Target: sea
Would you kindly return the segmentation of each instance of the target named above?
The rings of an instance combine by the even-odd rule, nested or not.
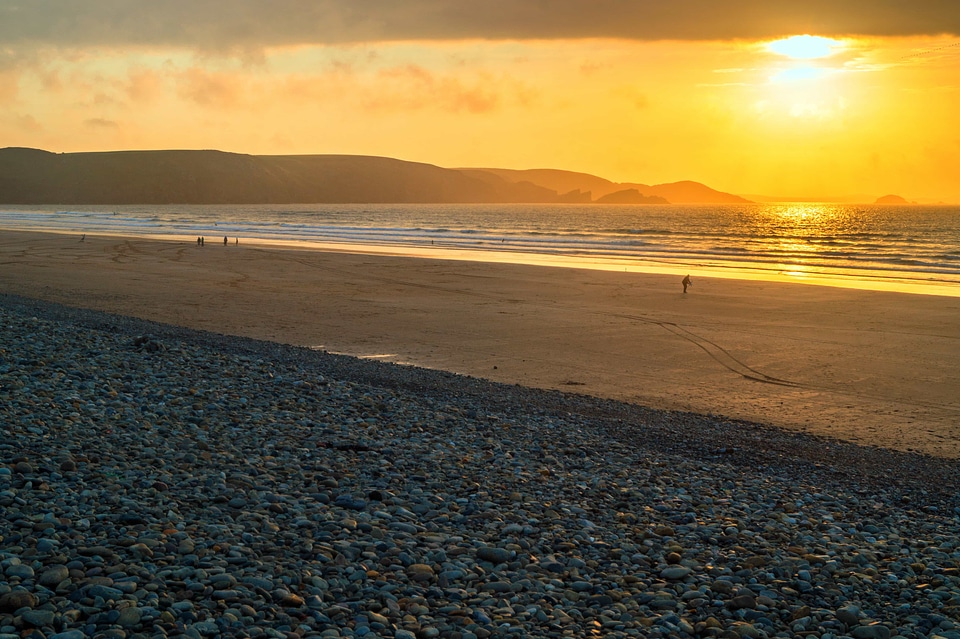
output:
[[[0,228],[190,240],[200,236],[219,244],[225,236],[232,243],[285,243],[303,247],[362,246],[440,257],[670,273],[694,272],[718,277],[783,280],[846,287],[960,296],[960,206],[860,205],[824,203],[749,204],[715,205],[475,204],[138,205],[134,206],[0,206]]]

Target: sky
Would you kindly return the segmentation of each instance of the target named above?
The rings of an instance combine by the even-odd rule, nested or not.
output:
[[[655,0],[201,0],[0,0],[0,146],[22,146],[64,152],[134,149],[210,149],[257,154],[356,154],[385,156],[451,167],[556,168],[591,173],[613,180],[653,184],[692,179],[732,193],[809,199],[898,194],[912,200],[960,203],[960,4],[954,0],[893,1]]]

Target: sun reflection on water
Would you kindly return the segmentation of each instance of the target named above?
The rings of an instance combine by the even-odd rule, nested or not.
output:
[[[784,258],[780,264],[781,274],[794,278],[808,278],[817,271],[821,261],[840,250],[849,241],[844,239],[842,229],[850,228],[850,208],[820,203],[791,203],[767,208],[767,224],[768,247]]]

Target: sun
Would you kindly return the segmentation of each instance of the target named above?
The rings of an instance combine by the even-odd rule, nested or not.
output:
[[[838,69],[835,64],[822,60],[836,55],[846,47],[846,43],[835,39],[807,34],[794,36],[766,43],[765,48],[770,52],[789,59],[775,64],[770,78],[771,82],[776,84],[800,82],[807,85],[812,80],[818,80],[837,73]]]
[[[808,60],[829,57],[835,54],[844,47],[844,42],[825,37],[809,35],[799,35],[771,42],[767,45],[767,49],[777,54],[794,59]]]
[[[843,95],[844,84],[842,78],[844,71],[843,56],[838,55],[850,46],[849,42],[815,35],[798,35],[762,44],[765,50],[775,55],[767,67],[770,90],[767,97],[755,104],[756,112],[764,114],[779,113],[795,121],[821,122],[838,121],[847,110],[849,103]]]

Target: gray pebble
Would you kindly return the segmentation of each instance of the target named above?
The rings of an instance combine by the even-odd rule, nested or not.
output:
[[[22,614],[22,619],[27,623],[36,627],[52,626],[55,618],[55,614],[53,610],[34,609],[26,611]]]
[[[851,635],[856,639],[889,639],[891,635],[891,630],[887,627],[881,624],[859,625],[851,631]]]

